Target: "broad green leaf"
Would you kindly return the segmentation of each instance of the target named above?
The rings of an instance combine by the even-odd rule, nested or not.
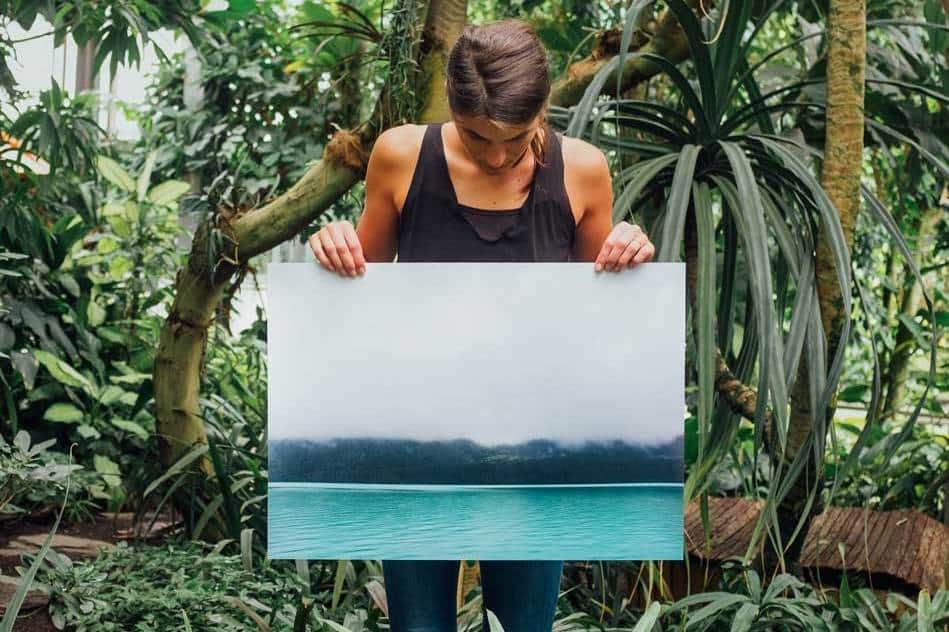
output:
[[[103,217],[108,217],[122,214],[124,211],[124,204],[121,202],[113,201],[104,205],[100,210],[100,215]]]
[[[189,191],[190,185],[186,182],[175,180],[169,180],[157,185],[148,192],[148,199],[153,203],[159,205],[167,205],[173,203],[180,197]]]
[[[122,280],[133,268],[133,263],[131,260],[124,256],[119,255],[112,258],[109,263],[109,273],[113,280],[118,281]]]
[[[58,402],[51,405],[45,412],[43,418],[48,421],[63,423],[75,423],[81,421],[84,417],[84,412],[71,403]]]
[[[104,405],[110,406],[119,401],[121,397],[125,392],[122,388],[114,385],[107,385],[102,391],[99,401]]]
[[[136,422],[114,417],[111,420],[112,425],[125,431],[130,432],[138,436],[144,440],[147,440],[149,435],[148,431]]]
[[[118,215],[111,215],[107,217],[107,221],[116,235],[125,239],[129,238],[131,235],[131,229],[128,221],[124,216]]]
[[[111,237],[105,236],[96,243],[96,251],[101,254],[108,254],[118,249],[119,245],[117,241]]]
[[[80,436],[85,439],[97,439],[101,437],[101,433],[97,429],[91,425],[87,424],[80,424],[76,429]]]
[[[96,471],[103,475],[103,478],[109,487],[121,487],[121,473],[118,465],[108,457],[103,455],[94,455],[94,466]]]
[[[106,318],[106,310],[94,300],[90,300],[87,306],[87,318],[89,323],[92,327],[96,327],[102,324]]]
[[[46,351],[41,349],[32,349],[33,355],[50,373],[55,378],[61,383],[76,387],[84,388],[90,395],[94,395],[97,391],[90,381],[82,374],[77,371],[65,361]]]
[[[140,212],[140,207],[138,203],[131,201],[127,201],[124,206],[124,214],[129,223],[133,225],[137,224],[139,222]]]
[[[104,155],[99,155],[97,158],[97,166],[100,173],[111,183],[125,191],[131,193],[135,191],[136,186],[134,181],[131,177],[118,163]]]

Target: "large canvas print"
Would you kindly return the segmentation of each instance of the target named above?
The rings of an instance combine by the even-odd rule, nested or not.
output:
[[[268,345],[269,557],[288,559],[681,559],[683,552],[683,466],[685,275],[683,263],[650,263],[619,273],[595,273],[589,263],[369,263],[363,277],[343,278],[310,263],[270,263],[267,273]]]

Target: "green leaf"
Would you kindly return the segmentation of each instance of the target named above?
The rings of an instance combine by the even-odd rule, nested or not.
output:
[[[919,632],[930,631],[935,629],[934,625],[932,604],[931,603],[929,592],[925,589],[920,591],[918,599],[917,616],[917,628]]]
[[[659,601],[653,601],[643,614],[631,632],[651,632],[655,625],[660,613],[661,605]]]
[[[115,251],[119,248],[119,243],[111,237],[105,236],[96,243],[96,251],[101,254],[108,254]]]
[[[759,609],[758,605],[751,603],[745,603],[740,607],[735,616],[732,623],[731,632],[748,632],[758,615]]]
[[[94,427],[88,424],[80,424],[76,429],[80,436],[85,439],[97,439],[101,437],[101,433]]]
[[[138,436],[144,440],[147,440],[149,435],[148,431],[136,422],[114,417],[111,420],[112,425],[125,431],[130,432]]]
[[[20,585],[9,602],[6,606],[3,618],[0,622],[0,632],[12,632],[20,609],[31,586],[34,578],[49,550],[53,538],[58,528],[68,500],[70,487],[71,473],[67,478],[64,499],[56,520],[29,568],[20,581]]]
[[[671,191],[665,214],[656,260],[660,262],[678,261],[686,215],[691,193],[695,167],[701,147],[696,145],[687,144],[682,147],[674,173],[671,185]]]
[[[44,350],[38,349],[32,349],[32,353],[41,364],[47,368],[51,375],[61,383],[71,386],[84,388],[91,395],[96,395],[96,389],[89,380],[66,362],[52,354]]]
[[[69,403],[58,402],[51,405],[45,412],[43,418],[48,421],[63,423],[75,423],[81,421],[84,417],[84,412],[74,405]]]
[[[95,327],[100,326],[105,320],[107,311],[94,300],[90,300],[87,306],[87,319],[90,326]]]
[[[142,495],[143,498],[160,485],[161,483],[184,470],[189,465],[208,451],[208,444],[201,443],[196,445],[173,464],[165,473],[148,485]]]
[[[118,163],[104,155],[98,155],[96,160],[99,172],[111,183],[125,191],[130,193],[134,192],[136,187],[135,183],[131,177]]]
[[[142,169],[138,177],[136,191],[138,201],[145,199],[146,194],[157,155],[157,151],[151,151],[147,156]]]
[[[704,181],[692,184],[698,246],[696,302],[697,320],[697,359],[699,383],[699,430],[698,459],[702,460],[704,456],[708,430],[711,424],[712,407],[714,396],[714,369],[716,265],[715,238],[715,226],[708,186]]]
[[[619,185],[624,187],[615,200],[612,215],[614,223],[618,221],[627,214],[630,207],[636,200],[644,188],[664,169],[679,159],[680,154],[676,153],[639,162],[635,165],[623,171],[617,178]]]
[[[135,202],[131,201],[127,201],[124,206],[124,214],[125,216],[131,224],[137,224],[140,216],[140,206]]]
[[[123,279],[127,273],[133,269],[133,262],[126,257],[120,255],[112,258],[109,262],[109,274],[115,281],[119,281]]]
[[[172,203],[190,190],[190,185],[186,182],[178,180],[169,180],[157,185],[148,192],[148,199],[153,203],[159,205],[167,205]]]
[[[331,600],[331,610],[335,610],[337,608],[342,591],[345,578],[346,577],[347,567],[351,561],[344,559],[337,560],[337,567],[334,582],[334,587]]]
[[[714,73],[709,49],[706,43],[696,16],[683,0],[668,0],[667,5],[676,17],[684,32],[691,53],[691,57],[700,86],[702,97],[702,101],[706,108],[717,108]],[[709,126],[714,128],[718,121],[718,115],[717,111],[710,111],[708,119]]]
[[[118,465],[108,457],[103,455],[94,455],[94,466],[96,471],[103,475],[103,478],[109,487],[121,487],[121,473]]]
[[[129,223],[125,217],[118,215],[107,215],[107,221],[112,228],[116,235],[123,238],[127,238],[131,236],[131,231]]]
[[[100,208],[99,212],[102,217],[106,217],[123,214],[124,210],[124,204],[121,202],[113,201],[106,204]]]

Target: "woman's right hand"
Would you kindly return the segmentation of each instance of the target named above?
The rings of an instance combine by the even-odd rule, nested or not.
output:
[[[360,243],[352,223],[346,220],[328,223],[308,239],[310,247],[319,263],[328,270],[344,276],[354,277],[365,273],[365,260]]]

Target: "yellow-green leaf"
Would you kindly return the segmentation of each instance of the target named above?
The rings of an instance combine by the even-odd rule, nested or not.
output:
[[[103,475],[103,478],[108,486],[113,487],[117,487],[121,486],[121,478],[119,466],[107,456],[99,455],[94,455],[94,466],[96,471]]]
[[[98,241],[96,245],[96,251],[101,254],[108,254],[118,249],[119,245],[117,241],[111,237],[105,236]]]
[[[95,389],[86,377],[77,371],[66,362],[51,353],[41,349],[32,349],[32,353],[49,372],[55,378],[61,383],[76,387],[81,387],[86,388],[89,393],[94,393]]]
[[[135,224],[139,222],[140,209],[139,205],[135,202],[131,201],[125,202],[125,208],[124,210],[126,218],[132,223]]]
[[[135,183],[129,174],[115,161],[100,154],[97,158],[97,166],[101,174],[110,182],[127,192],[134,192],[136,187]]]
[[[165,205],[170,204],[186,193],[187,193],[191,186],[186,182],[175,180],[168,180],[157,185],[148,192],[148,199],[152,202],[159,205]]]
[[[120,202],[113,201],[106,204],[100,209],[100,215],[106,217],[121,214],[124,212],[124,204]]]
[[[83,412],[74,405],[70,403],[57,402],[51,405],[44,413],[44,419],[48,421],[62,423],[75,423],[83,420]]]
[[[90,325],[96,327],[100,325],[105,321],[106,315],[106,310],[96,302],[93,300],[89,301],[87,309],[87,318]]]
[[[116,281],[121,280],[133,267],[132,261],[125,257],[121,256],[117,256],[110,259],[109,272],[112,278]]]
[[[118,386],[114,385],[108,385],[103,390],[99,402],[104,405],[109,406],[120,401],[121,397],[126,391]]]
[[[131,234],[130,226],[128,221],[123,215],[107,215],[107,220],[113,230],[119,237],[128,238]]]
[[[146,194],[157,155],[155,151],[151,151],[147,156],[144,164],[137,181],[137,200],[143,200]]]

